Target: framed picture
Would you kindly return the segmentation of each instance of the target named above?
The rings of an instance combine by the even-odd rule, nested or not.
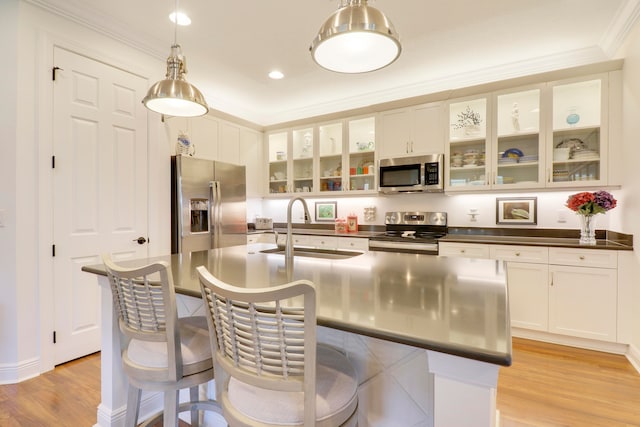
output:
[[[514,197],[512,198],[496,198],[496,224],[517,225],[533,225],[537,224],[537,197]]]
[[[337,202],[315,202],[315,221],[335,221],[337,214]]]

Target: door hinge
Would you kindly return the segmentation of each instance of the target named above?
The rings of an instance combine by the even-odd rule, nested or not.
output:
[[[52,69],[52,81],[55,81],[56,79],[56,74],[57,70],[64,70],[59,67],[55,66]]]
[[[53,170],[55,167],[55,156],[52,156],[51,161],[51,166]]]
[[[56,251],[55,244],[53,244],[52,247],[52,257],[55,257],[56,255]]]
[[[53,343],[56,344],[57,342],[56,335],[56,331],[53,331]]]

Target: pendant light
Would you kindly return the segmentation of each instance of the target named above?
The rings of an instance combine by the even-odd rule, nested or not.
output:
[[[342,0],[338,10],[331,15],[321,27],[310,47],[311,56],[317,64],[326,69],[342,73],[363,73],[377,70],[387,66],[395,61],[401,53],[401,46],[398,35],[392,23],[380,10],[368,5],[368,0]]]
[[[181,46],[177,42],[177,29],[178,23],[175,19],[174,42],[171,48],[171,53],[167,60],[167,70],[165,79],[157,82],[149,89],[146,96],[142,101],[146,108],[161,114],[171,116],[189,117],[202,116],[208,112],[209,108],[203,95],[196,87],[186,81],[184,76],[187,72],[186,64],[186,60],[182,54]],[[176,16],[178,12],[178,0],[176,0]]]

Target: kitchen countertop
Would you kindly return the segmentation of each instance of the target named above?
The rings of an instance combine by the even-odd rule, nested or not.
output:
[[[369,252],[346,259],[321,259],[296,255],[292,264],[287,263],[283,255],[261,253],[261,249],[274,249],[274,244],[253,244],[192,253],[120,262],[126,266],[140,266],[157,259],[170,262],[177,292],[200,297],[200,288],[195,266],[204,265],[217,277],[236,286],[257,287],[272,286],[299,279],[309,279],[317,285],[318,324],[325,326],[497,365],[507,366],[511,364],[511,338],[506,281],[501,261],[478,259],[454,258],[386,252]],[[100,275],[106,275],[103,265],[84,266],[81,270]]]
[[[633,251],[633,236],[606,230],[596,230],[596,245],[585,245],[579,243],[579,230],[571,229],[542,229],[534,228],[530,229],[512,228],[485,228],[463,227],[449,227],[449,233],[440,239],[441,242],[476,243],[512,245],[557,247],[587,249],[628,250]]]

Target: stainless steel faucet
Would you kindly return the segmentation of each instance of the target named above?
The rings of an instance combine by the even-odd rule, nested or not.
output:
[[[293,242],[292,233],[292,207],[293,203],[297,200],[303,204],[305,222],[307,225],[310,221],[310,217],[308,207],[306,201],[301,197],[295,197],[290,200],[287,209],[287,232],[285,252],[285,256],[288,258],[292,258],[294,254]]]

